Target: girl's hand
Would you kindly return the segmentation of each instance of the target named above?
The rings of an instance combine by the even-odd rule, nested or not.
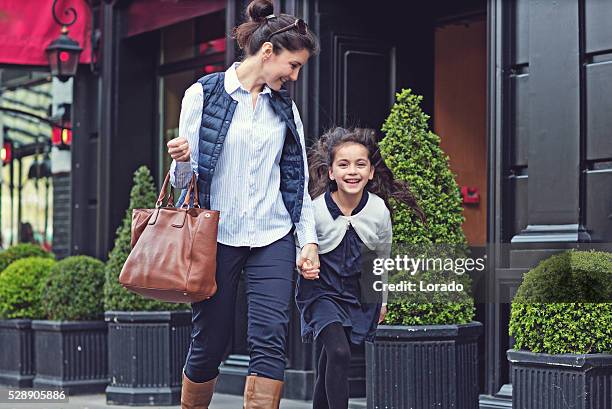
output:
[[[299,270],[302,276],[306,279],[312,280],[320,278],[319,277],[319,269],[313,269],[312,267],[312,263],[310,260],[306,260],[302,265],[302,266]]]
[[[187,139],[183,137],[179,137],[171,140],[167,142],[168,151],[169,155],[177,162],[190,162],[190,148]]]
[[[384,305],[381,308],[378,323],[379,324],[383,322],[387,313],[387,307],[388,306]]]
[[[315,244],[306,244],[302,249],[299,257],[296,264],[300,272],[305,279],[309,279],[311,280],[319,278],[319,268],[320,266],[318,254],[318,246]]]

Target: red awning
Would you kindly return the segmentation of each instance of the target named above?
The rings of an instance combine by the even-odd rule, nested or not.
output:
[[[0,64],[49,66],[45,53],[46,47],[60,35],[61,28],[52,17],[52,6],[53,0],[0,0]],[[71,6],[77,11],[77,21],[69,27],[69,36],[78,42],[83,49],[80,58],[80,63],[88,63],[90,59],[91,11],[84,0],[59,0],[56,6],[57,17],[62,21],[68,21],[72,19],[72,15],[63,13]]]
[[[128,26],[127,37],[154,30],[183,21],[222,10],[226,8],[226,0],[135,0],[128,6]]]

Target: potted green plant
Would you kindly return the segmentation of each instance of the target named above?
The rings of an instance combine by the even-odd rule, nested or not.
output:
[[[29,257],[37,257],[50,258],[54,259],[54,255],[44,250],[44,249],[37,245],[29,243],[21,243],[10,247],[0,252],[0,273],[13,262],[17,260]]]
[[[506,353],[511,364],[513,391],[513,408],[542,409],[568,407],[588,409],[602,409],[610,407],[612,376],[612,253],[597,251],[581,251],[571,250],[549,257],[525,274],[512,303],[509,331],[514,338],[514,348]]]
[[[42,285],[55,261],[51,258],[31,257],[17,260],[10,264],[0,275],[0,346],[0,383],[18,387],[31,387],[35,369],[34,360],[34,339],[31,327],[32,319],[39,319],[44,317],[41,300],[42,290]]]
[[[101,296],[104,278],[104,264],[99,260],[86,256],[73,256],[64,259],[53,265],[48,276],[43,284],[41,300],[46,320],[32,320],[32,329],[34,333],[34,350],[36,371],[32,386],[42,388],[61,388],[68,394],[91,393],[103,391],[108,381],[107,364],[107,333],[106,324],[103,319],[103,304]]]
[[[189,346],[191,327],[191,313],[187,305],[166,303],[144,298],[128,291],[119,284],[118,277],[131,249],[131,232],[132,208],[154,208],[157,196],[152,177],[147,167],[142,166],[134,173],[134,182],[130,198],[130,204],[123,221],[117,231],[115,245],[106,264],[104,292],[105,319],[108,323],[109,361],[110,382],[106,390],[107,403],[121,405],[174,405],[180,402],[182,369]],[[146,370],[146,368],[157,368],[160,370]]]
[[[396,292],[389,295],[388,314],[383,325],[379,325],[375,342],[366,344],[366,394],[369,408],[478,408],[478,364],[477,341],[482,331],[482,324],[474,321],[474,304],[470,292],[471,279],[467,273],[461,275],[433,268],[412,274],[405,270],[392,274],[389,280],[391,284],[411,283],[413,291],[400,296]],[[428,117],[420,107],[422,97],[407,89],[397,94],[397,99],[382,129],[386,135],[380,143],[381,154],[396,178],[407,182],[426,218],[425,225],[415,213],[402,204],[392,202],[393,216],[394,253],[416,259],[456,260],[467,256],[467,243],[461,226],[463,221],[461,196],[446,156],[440,147],[440,138],[428,129]],[[428,285],[449,284],[450,279],[464,288],[460,291],[446,292],[439,290],[425,292]]]

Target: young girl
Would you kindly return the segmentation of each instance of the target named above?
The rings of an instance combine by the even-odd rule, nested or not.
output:
[[[312,149],[309,156],[310,172],[310,192],[313,202],[317,235],[319,243],[320,272],[308,271],[309,261],[303,264],[296,290],[296,302],[301,314],[302,336],[306,343],[315,338],[321,340],[323,347],[319,361],[312,408],[346,409],[348,405],[348,372],[350,360],[350,344],[358,345],[373,340],[378,323],[383,322],[386,312],[386,293],[378,302],[362,297],[362,279],[372,271],[361,271],[367,252],[378,257],[389,257],[392,232],[390,208],[388,200],[392,198],[413,208],[422,220],[423,214],[406,184],[395,179],[381,157],[374,130],[335,128],[322,136]]]

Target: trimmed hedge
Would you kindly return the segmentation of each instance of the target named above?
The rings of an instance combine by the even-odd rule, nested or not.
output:
[[[122,223],[117,230],[115,243],[105,267],[104,300],[104,310],[125,311],[149,311],[182,310],[189,309],[189,305],[181,304],[167,303],[145,298],[129,291],[122,287],[118,280],[122,268],[131,250],[131,232],[132,210],[138,208],[154,208],[157,200],[157,192],[150,172],[146,166],[141,166],[134,174],[134,182],[130,196],[130,203]]]
[[[5,319],[27,318],[34,319],[44,319],[44,312],[42,300],[42,292],[44,283],[49,274],[52,266],[56,263],[54,259],[39,257],[30,257],[14,261],[4,270],[0,276],[0,318]]]
[[[10,247],[0,253],[0,274],[13,262],[17,260],[32,257],[54,258],[53,254],[46,251],[37,245],[29,243],[21,243]]]
[[[59,261],[52,267],[49,275],[44,284],[42,298],[46,318],[50,320],[94,320],[103,318],[104,308],[102,294],[104,282],[104,262],[88,256],[72,256]]]
[[[512,303],[509,332],[515,339],[515,349],[522,349],[538,353],[559,354],[612,353],[612,253],[592,251],[579,251],[571,250],[550,257],[525,274],[523,281]]]
[[[382,127],[385,136],[380,143],[381,154],[396,178],[408,182],[410,188],[426,217],[427,225],[423,224],[414,212],[405,205],[392,201],[394,218],[393,229],[394,243],[400,247],[404,245],[449,245],[453,248],[452,257],[465,257],[467,253],[467,244],[462,228],[464,219],[460,191],[449,165],[448,158],[440,146],[440,138],[428,129],[429,116],[425,114],[420,106],[423,97],[414,94],[410,89],[406,89],[396,95],[396,101],[389,116]],[[464,284],[465,291],[460,294],[438,294],[430,300],[416,295],[406,299],[390,300],[385,323],[405,325],[458,324],[471,322],[474,316],[474,304],[469,292],[471,280],[468,274],[456,277],[456,281]],[[390,278],[390,282],[402,280],[413,281],[421,279],[428,282],[441,283],[444,277],[434,271],[412,276],[400,274]],[[435,251],[430,253],[430,257],[440,257]]]
[[[393,235],[395,242],[413,244],[420,243],[467,244],[462,228],[464,220],[461,193],[449,165],[448,157],[440,147],[440,138],[429,129],[428,124],[429,116],[423,112],[420,105],[423,97],[416,95],[408,88],[396,94],[396,101],[382,128],[385,136],[380,143],[381,153],[386,163],[397,179],[407,181],[427,219],[427,227],[423,224],[416,214],[404,205],[393,203],[394,215]]]

